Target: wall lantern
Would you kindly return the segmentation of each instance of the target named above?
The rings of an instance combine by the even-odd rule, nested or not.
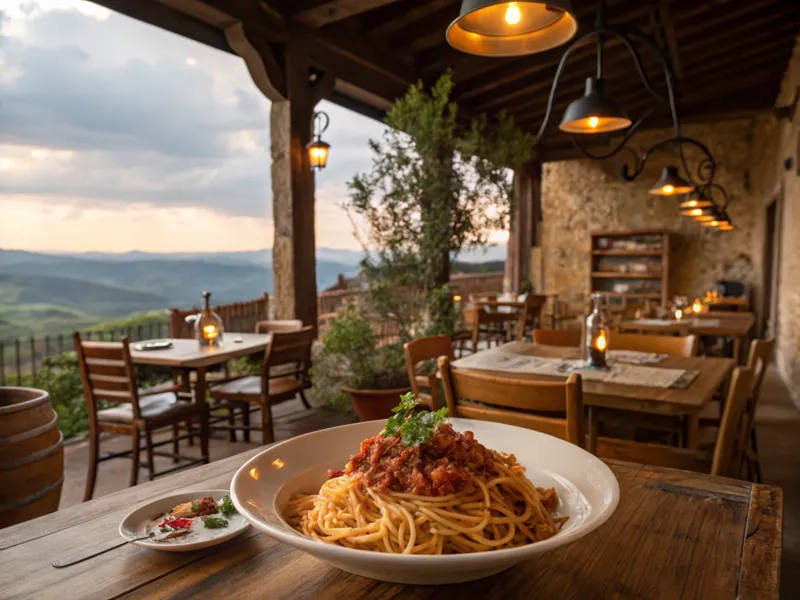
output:
[[[327,129],[329,125],[329,118],[327,114],[323,112],[315,112],[312,119],[313,140],[306,145],[309,155],[310,166],[312,170],[317,171],[324,169],[326,167],[329,153],[330,145],[322,140],[321,136]]]
[[[458,50],[474,55],[494,57],[511,57],[543,52],[569,42],[577,34],[578,24],[569,0],[525,0],[517,1],[487,0],[463,0],[459,15],[447,29],[446,38],[449,44]]]

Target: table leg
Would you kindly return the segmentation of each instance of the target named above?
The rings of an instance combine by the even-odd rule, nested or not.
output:
[[[699,415],[688,415],[686,418],[686,424],[685,447],[689,449],[697,449],[699,446],[699,440],[700,420]]]
[[[205,460],[208,460],[209,413],[206,401],[207,386],[206,381],[206,369],[202,367],[196,370],[197,376],[195,384],[195,402],[203,407],[200,418],[200,432],[201,452]]]
[[[742,364],[740,363],[742,344],[743,346],[743,340],[742,336],[735,336],[733,342],[733,357],[737,365]]]

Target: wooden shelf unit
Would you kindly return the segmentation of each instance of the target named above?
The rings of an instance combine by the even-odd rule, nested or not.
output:
[[[669,277],[670,232],[666,230],[647,229],[638,230],[595,232],[591,234],[590,289],[592,293],[599,292],[604,293],[610,298],[645,300],[658,300],[665,306],[670,296]],[[616,271],[600,268],[601,263],[610,263],[618,265],[634,262],[644,263],[649,267],[647,272]],[[616,280],[634,287],[634,291],[612,291]],[[635,280],[643,282],[641,289],[636,289]]]

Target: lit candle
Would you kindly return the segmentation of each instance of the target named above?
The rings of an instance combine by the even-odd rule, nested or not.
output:
[[[683,315],[683,310],[679,308],[675,310],[675,319],[679,321],[682,319]]]
[[[590,365],[599,368],[605,368],[607,365],[606,361],[607,339],[605,330],[601,330],[597,336],[593,340],[590,349]]]
[[[692,309],[695,314],[701,314],[703,311],[703,305],[700,299],[698,298],[693,301]]]
[[[206,340],[212,340],[218,338],[218,332],[216,326],[212,324],[203,327],[203,334]]]

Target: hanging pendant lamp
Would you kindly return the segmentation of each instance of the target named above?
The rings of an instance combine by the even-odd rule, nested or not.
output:
[[[688,194],[694,190],[694,186],[679,176],[678,168],[674,166],[668,166],[663,168],[662,173],[660,178],[649,191],[650,195],[669,196]]]
[[[713,206],[713,202],[708,198],[702,190],[696,190],[689,195],[688,198],[679,204],[679,208],[681,211],[686,211],[697,208],[705,208]]]
[[[558,129],[568,133],[583,134],[604,133],[622,130],[631,126],[632,122],[619,108],[615,103],[603,94],[603,80],[589,77],[586,81],[586,88],[585,95],[568,106]]]
[[[576,34],[578,25],[569,0],[524,0],[511,2],[494,0],[463,0],[459,15],[447,29],[446,38],[449,44],[456,49],[470,54],[493,57],[511,57],[543,52],[569,42]]]

